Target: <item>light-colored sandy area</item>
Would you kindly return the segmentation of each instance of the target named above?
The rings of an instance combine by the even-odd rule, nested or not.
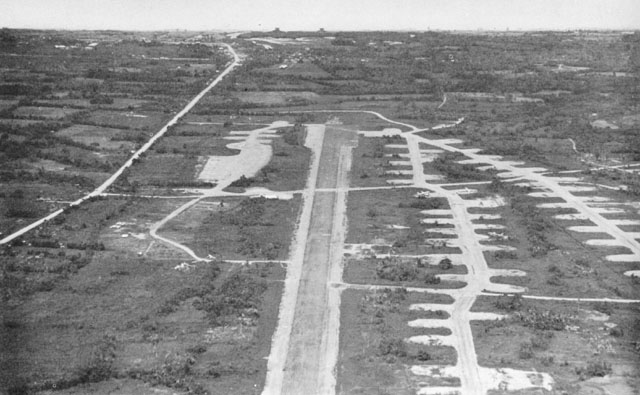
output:
[[[455,308],[455,304],[442,304],[422,303],[410,304],[409,310],[416,311],[424,311],[433,312],[442,311],[451,314]]]
[[[605,231],[597,226],[570,226],[566,229],[577,232],[590,233],[596,233],[603,232]]]
[[[483,320],[490,321],[500,320],[507,317],[507,315],[495,313],[487,312],[471,312],[470,314],[469,312],[469,317],[470,321],[485,321]]]
[[[386,225],[386,228],[389,229],[395,229],[397,230],[408,229],[411,227],[399,225],[393,224],[390,225]]]
[[[624,209],[616,207],[594,206],[596,207],[590,206],[591,211],[595,213],[602,214],[621,214],[626,212]]]
[[[501,219],[503,217],[499,214],[469,214],[469,216],[473,222],[474,221],[491,220]]]
[[[382,156],[389,158],[398,158],[396,157],[405,158],[409,158],[409,154],[405,153],[386,153]]]
[[[407,342],[412,343],[427,345],[432,346],[456,346],[458,341],[451,336],[429,335],[420,335],[416,336],[408,337]]]
[[[588,196],[586,197],[581,197],[580,200],[586,203],[595,203],[610,202],[611,200],[610,198],[601,196]],[[615,203],[613,204],[617,204],[619,203]]]
[[[596,189],[598,188],[592,186],[578,185],[562,185],[566,187],[566,189],[572,192],[590,192],[598,190]]]
[[[595,128],[604,129],[618,130],[619,126],[605,120],[599,119],[591,122],[590,121],[590,125]]]
[[[453,265],[462,265],[463,263],[460,254],[428,254],[426,255],[391,255],[391,256],[403,258],[414,259],[421,259],[423,264],[437,265],[442,259],[446,258],[450,259]],[[379,257],[387,256],[389,255],[382,255]]]
[[[449,365],[415,365],[410,368],[411,372],[415,375],[422,376],[429,376],[439,378],[458,377],[460,374],[460,370],[458,367]]]
[[[483,251],[516,251],[517,249],[511,246],[503,245],[492,245],[482,244],[481,246]]]
[[[443,139],[429,140],[430,142],[434,142],[438,144],[439,145],[444,145],[461,144],[465,141],[462,140],[453,138],[448,138],[450,139]]]
[[[429,218],[421,220],[422,223],[428,226],[442,225],[445,224],[451,225],[456,223],[456,220],[453,218]]]
[[[384,147],[388,149],[407,149],[407,145],[405,144],[385,144],[385,146]]]
[[[626,276],[633,277],[640,277],[640,270],[632,270],[631,271],[627,271],[623,274]]]
[[[358,131],[358,134],[367,137],[381,137],[388,136],[399,135],[403,132],[400,129],[396,128],[385,128],[381,131]]]
[[[424,232],[435,233],[442,235],[457,235],[457,232],[452,228],[440,228],[436,227],[434,228],[424,228]]]
[[[293,198],[293,193],[289,192],[272,191],[268,189],[264,188],[256,187],[248,188],[244,194],[254,197],[263,197],[267,199],[289,200]]]
[[[409,185],[413,184],[413,181],[409,179],[389,179],[391,180],[386,180],[386,184],[387,183],[391,185]]]
[[[451,217],[452,215],[452,211],[448,209],[431,209],[429,210],[422,210],[420,213],[424,215],[434,216]]]
[[[565,202],[561,202],[563,203],[543,203],[535,205],[539,208],[544,208],[542,209],[549,208],[547,209],[566,208],[572,208],[570,204]]]
[[[506,202],[503,197],[496,195],[490,197],[475,199],[468,200],[464,200],[464,204],[468,207],[473,207],[494,208],[504,206]]]
[[[284,121],[277,121],[265,128],[258,129],[251,131],[247,136],[241,135],[236,136],[242,141],[228,144],[227,147],[240,150],[239,154],[230,156],[210,156],[202,170],[198,176],[199,180],[216,183],[226,180],[234,181],[243,176],[248,178],[254,176],[265,166],[269,163],[272,153],[272,149],[269,140],[265,141],[259,137],[265,133],[274,132],[274,129],[290,125]]]
[[[388,162],[390,163],[389,164],[393,166],[410,166],[411,164],[411,162],[410,161],[398,160],[392,160]]]
[[[410,170],[388,170],[384,172],[384,174],[391,175],[412,175],[414,171]]]
[[[638,225],[640,225],[640,220],[620,219],[609,219],[611,220],[609,221],[618,226]]]
[[[451,324],[449,320],[433,319],[417,319],[408,322],[408,326],[412,327],[425,328],[436,328],[447,327]]]
[[[577,214],[561,214],[555,215],[556,220],[557,219],[564,220],[587,220],[588,218],[589,217],[584,214],[580,213],[575,213]]]
[[[475,223],[474,222],[473,227],[475,230],[486,229],[505,229],[506,227],[505,225],[497,224],[481,224]]]
[[[440,154],[444,153],[444,151],[442,150],[430,149],[424,149],[420,151],[420,156],[423,163],[433,162],[434,160],[440,156]]]
[[[553,380],[549,374],[532,371],[524,371],[506,368],[502,369],[497,369],[481,368],[484,384],[490,389],[506,391],[514,391],[532,388],[543,388],[548,391],[552,391]]]
[[[631,254],[627,254],[611,255],[605,257],[606,261],[617,262],[640,262],[640,253],[635,253]]]
[[[532,192],[527,194],[530,196],[536,198],[544,198],[555,197],[555,194],[552,192]]]
[[[462,188],[464,189],[459,189],[451,190],[452,193],[455,193],[459,195],[467,195],[477,193],[477,189],[469,188]]]
[[[527,275],[527,273],[521,270],[515,269],[490,269],[491,276],[507,276],[522,277]]]

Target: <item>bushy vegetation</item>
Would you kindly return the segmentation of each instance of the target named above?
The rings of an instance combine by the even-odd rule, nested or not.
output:
[[[548,331],[550,330],[559,331],[565,330],[566,326],[572,322],[572,318],[568,315],[563,313],[559,313],[549,310],[540,311],[540,310],[533,308],[528,308],[523,311],[516,311],[511,315],[511,319],[515,322],[522,324],[523,326],[530,327],[537,330]]]
[[[512,295],[504,294],[498,297],[495,303],[495,307],[501,310],[508,311],[518,311],[524,306],[523,301],[522,295],[518,293]]]
[[[228,276],[220,286],[215,291],[204,296],[196,306],[206,312],[209,319],[212,325],[231,325],[246,322],[246,320],[255,321],[258,317],[258,309],[262,301],[262,295],[267,287],[266,282],[263,278],[259,278],[242,271],[238,271]]]
[[[432,197],[434,198],[427,198],[413,199],[408,203],[402,202],[397,205],[401,208],[411,208],[423,210],[438,209],[448,208],[448,201],[444,198]]]
[[[376,273],[379,278],[391,281],[419,281],[426,284],[440,284],[440,278],[432,273],[429,273],[427,268],[425,266],[419,267],[416,262],[408,261],[395,258],[385,258],[377,260],[376,269]]]
[[[456,182],[465,181],[482,181],[489,180],[493,177],[493,172],[478,170],[475,165],[469,164],[460,164],[457,161],[465,157],[458,153],[445,153],[436,157],[431,164],[436,170],[446,176],[448,180]]]
[[[608,375],[612,373],[612,368],[611,364],[605,361],[601,360],[589,361],[586,366],[580,367],[576,369],[576,373],[584,380],[594,377],[603,377]]]
[[[378,345],[379,355],[385,357],[397,357],[401,358],[407,356],[407,346],[403,339],[399,338],[395,338],[383,337],[380,341]]]
[[[511,209],[517,214],[520,221],[525,230],[531,256],[536,257],[545,256],[549,251],[557,248],[547,237],[548,231],[555,228],[554,222],[537,207],[535,199],[527,195],[531,191],[530,188],[525,188],[506,184],[495,177],[489,187],[491,191],[501,193],[509,199]]]

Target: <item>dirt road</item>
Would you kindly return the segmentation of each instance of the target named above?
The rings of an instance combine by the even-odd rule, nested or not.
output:
[[[306,237],[295,238],[304,245],[303,257],[299,270],[298,283],[287,285],[298,289],[295,298],[286,291],[281,307],[279,327],[274,340],[264,394],[285,394],[289,395],[308,394],[330,394],[335,392],[335,381],[334,368],[337,360],[338,344],[340,290],[329,284],[341,281],[342,271],[341,261],[346,221],[346,197],[352,147],[357,144],[357,133],[334,129],[326,126],[320,157],[311,172],[317,183],[310,187],[313,195],[304,205],[310,204],[311,208],[305,220],[304,213],[297,233]],[[318,126],[311,126],[308,133],[313,133]],[[286,350],[281,346],[284,342],[288,343]],[[291,265],[295,265],[295,253]]]
[[[227,75],[237,66],[240,64],[240,58],[230,45],[226,44],[222,44],[230,52],[234,59],[230,65],[213,81],[195,97],[179,112],[159,131],[138,150],[114,173],[105,182],[90,193],[74,202],[69,206],[76,206],[93,197],[98,196],[105,192],[122,174],[127,169],[160,138],[166,133],[169,127],[175,124],[187,113],[212,89]],[[61,214],[64,210],[60,209],[37,221],[7,236],[0,240],[0,244],[5,244],[41,225],[45,222]]]

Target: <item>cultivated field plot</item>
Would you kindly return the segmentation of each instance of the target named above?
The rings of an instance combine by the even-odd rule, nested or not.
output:
[[[62,137],[67,137],[79,143],[89,146],[95,147],[101,150],[111,151],[116,150],[128,152],[136,146],[132,141],[124,141],[134,136],[135,139],[135,132],[130,132],[127,130],[101,127],[89,125],[74,125],[58,131],[57,134]]]
[[[35,107],[25,106],[23,107],[19,107],[13,111],[13,115],[18,118],[46,119],[59,120],[69,115],[73,114],[78,113],[78,110],[72,109],[64,109],[53,107]]]

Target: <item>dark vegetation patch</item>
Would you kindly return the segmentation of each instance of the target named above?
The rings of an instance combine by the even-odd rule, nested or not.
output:
[[[204,255],[222,256],[229,259],[286,259],[292,232],[298,213],[300,198],[295,196],[293,200],[286,201],[280,200],[271,200],[260,197],[233,202],[229,201],[225,202],[229,210],[223,212],[210,214],[195,233],[193,244],[196,251]]]

